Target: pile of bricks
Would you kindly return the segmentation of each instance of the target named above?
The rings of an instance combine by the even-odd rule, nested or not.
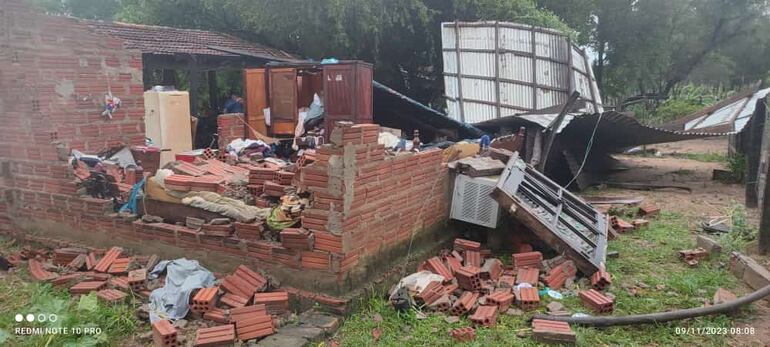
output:
[[[505,265],[477,242],[459,238],[454,241],[452,250],[442,250],[439,255],[428,259],[418,265],[418,271],[427,271],[440,276],[422,288],[411,288],[416,304],[425,310],[445,313],[452,316],[468,315],[469,319],[476,328],[494,326],[500,314],[509,310],[515,305],[520,309],[530,311],[538,309],[542,304],[538,288],[547,287],[556,290],[563,289],[568,282],[573,283],[578,271],[575,263],[564,256],[559,256],[544,260],[541,252],[533,251],[531,246],[518,248],[522,251],[511,255],[512,264]],[[584,290],[577,293],[586,307],[599,314],[612,312],[614,307],[614,298],[601,292],[611,284],[611,275],[603,268],[590,276],[593,289]],[[566,323],[538,320],[533,326],[534,336],[541,341],[563,342],[574,342],[575,334]],[[475,337],[475,330],[469,326],[452,330],[451,334],[457,341],[462,342]]]
[[[289,293],[285,291],[270,291],[268,280],[264,275],[241,264],[231,274],[227,274],[218,279],[215,286],[196,289],[190,294],[190,310],[194,317],[210,321],[217,326],[198,329],[196,336],[196,346],[230,345],[237,340],[244,341],[260,338],[273,334],[277,328],[274,324],[274,319],[289,313]],[[105,252],[97,259],[92,251],[87,254],[94,256],[92,270],[85,270],[86,250],[59,249],[54,251],[52,256],[49,260],[37,253],[25,255],[28,259],[30,273],[36,280],[49,282],[58,287],[68,287],[69,292],[74,295],[85,295],[93,292],[101,300],[107,303],[116,303],[124,301],[129,295],[137,295],[145,299],[149,298],[150,290],[162,286],[165,280],[162,274],[159,281],[148,282],[148,269],[152,269],[158,261],[158,257],[128,257],[120,247],[113,247]],[[169,321],[161,320],[152,324],[153,338],[157,346],[178,346],[177,331]],[[46,268],[53,268],[48,262],[69,263],[82,256],[84,265],[76,270],[66,266],[57,267],[62,273],[49,272]],[[73,257],[69,254],[78,254]]]

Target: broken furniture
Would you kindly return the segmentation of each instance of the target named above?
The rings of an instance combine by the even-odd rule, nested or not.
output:
[[[607,217],[578,197],[554,182],[519,158],[517,153],[509,160],[492,194],[502,208],[508,211],[556,251],[569,257],[584,274],[592,274],[602,268],[605,259],[607,243]]]

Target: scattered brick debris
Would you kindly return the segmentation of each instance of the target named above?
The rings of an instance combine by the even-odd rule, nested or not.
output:
[[[497,305],[500,312],[507,310],[513,302],[515,296],[509,291],[498,291],[500,292],[495,292],[491,294],[486,297],[487,303],[490,304]]]
[[[465,266],[476,267],[481,267],[481,256],[480,252],[471,250],[466,250],[464,256],[464,264]]]
[[[245,297],[240,296],[232,293],[226,293],[221,297],[219,301],[223,304],[230,307],[235,308],[243,307],[247,305],[250,299]]]
[[[634,225],[616,216],[612,216],[611,218],[610,216],[610,223],[612,227],[616,232],[620,233],[624,233],[629,232],[634,230]]]
[[[570,278],[574,278],[577,272],[577,269],[574,263],[570,260],[566,260],[560,264],[550,269],[546,274],[544,278],[544,283],[549,286],[549,288],[557,290],[562,288],[566,282]]]
[[[255,315],[243,320],[236,321],[235,326],[237,334],[239,340],[244,341],[264,337],[274,333],[273,319],[268,315]]]
[[[47,281],[55,279],[58,275],[54,273],[47,271],[43,268],[43,264],[39,261],[34,259],[29,259],[28,261],[29,271],[33,278],[39,281]]]
[[[222,324],[227,324],[231,322],[225,310],[215,307],[204,313],[203,318],[209,320]]]
[[[483,305],[477,308],[474,313],[470,318],[470,319],[475,325],[487,327],[491,327],[496,325],[497,316],[498,312],[498,306]]]
[[[229,318],[230,322],[236,323],[236,322],[249,319],[250,317],[259,316],[265,316],[269,315],[266,308],[265,304],[254,304],[256,305],[244,306],[246,307],[235,308],[230,310]]]
[[[539,270],[536,268],[523,268],[518,271],[516,278],[516,284],[527,283],[533,285],[537,285],[539,276]]]
[[[439,257],[433,257],[428,259],[424,265],[425,269],[434,273],[443,276],[446,282],[450,282],[454,277],[451,272],[444,264]]]
[[[454,250],[460,252],[464,252],[468,250],[475,251],[479,252],[481,248],[481,244],[478,242],[468,240],[459,238],[457,238],[454,242]]]
[[[600,291],[604,289],[611,284],[611,278],[610,274],[606,271],[602,269],[595,272],[591,277],[591,284],[593,288]]]
[[[540,300],[537,288],[519,288],[519,292],[516,298],[517,305],[524,310],[532,310],[537,308],[540,304]]]
[[[472,267],[464,266],[459,269],[455,272],[455,276],[457,280],[459,287],[465,290],[474,291],[481,289],[480,269],[476,267]]]
[[[76,284],[70,288],[70,294],[87,294],[93,291],[97,291],[101,289],[106,285],[106,281],[85,281]]]
[[[646,217],[658,215],[660,211],[660,208],[654,204],[650,202],[646,202],[642,204],[641,205],[638,211],[640,216]]]
[[[115,303],[123,301],[127,296],[127,294],[119,290],[113,289],[103,289],[96,292],[96,296],[106,302],[111,303]]]
[[[215,306],[216,302],[216,298],[218,291],[218,287],[211,287],[209,288],[200,288],[195,294],[192,299],[191,310],[199,314],[203,314],[211,310]]]
[[[288,311],[289,307],[288,302],[288,293],[279,291],[277,292],[272,292],[258,293],[254,295],[254,304],[264,304],[271,315],[279,315],[283,313]]]
[[[461,342],[469,342],[475,340],[476,334],[474,328],[470,327],[463,327],[459,328],[452,329],[450,334],[456,341]]]
[[[156,346],[161,347],[174,347],[179,346],[177,336],[177,332],[176,328],[172,325],[170,321],[166,320],[158,320],[152,324],[153,339]]]
[[[122,249],[118,247],[113,247],[95,264],[94,271],[100,272],[104,273],[108,271],[113,262],[121,255]]]
[[[609,313],[613,311],[614,307],[614,300],[606,296],[600,292],[593,289],[588,289],[590,290],[580,291],[578,295],[583,303],[583,304],[591,308],[594,312],[599,313]]]
[[[632,224],[634,228],[634,229],[638,230],[646,228],[649,226],[649,220],[645,219],[634,219],[633,221],[632,219]]]
[[[532,322],[532,327],[533,337],[538,341],[546,343],[569,344],[574,344],[576,341],[576,335],[567,322],[563,322],[539,319],[534,319]]]
[[[126,280],[128,284],[132,291],[136,292],[140,292],[143,290],[147,289],[147,269],[143,268],[141,269],[133,270],[128,272],[128,275]]]
[[[699,261],[705,259],[709,259],[709,253],[703,248],[697,247],[699,248],[687,250],[682,250],[678,252],[679,258],[686,262],[689,266],[694,266],[698,265]]]
[[[537,251],[521,253],[516,253],[512,255],[513,263],[513,267],[518,269],[523,268],[532,268],[541,269],[542,263],[543,258],[542,253]]]
[[[134,258],[118,258],[113,261],[109,268],[107,272],[110,274],[115,275],[126,274]]]
[[[451,315],[457,316],[461,316],[468,312],[473,308],[477,301],[479,294],[475,292],[469,291],[465,291],[455,302],[450,311]]]
[[[205,328],[197,329],[194,345],[196,347],[230,346],[235,340],[235,327],[231,324],[224,325]]]

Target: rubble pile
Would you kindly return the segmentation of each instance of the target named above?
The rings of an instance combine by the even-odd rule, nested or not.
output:
[[[86,295],[93,292],[101,300],[109,304],[126,302],[128,297],[137,297],[144,301],[150,299],[154,291],[164,286],[168,274],[159,271],[158,256],[131,256],[118,246],[102,252],[78,248],[34,249],[27,247],[7,258],[17,267],[26,261],[31,277],[38,281],[48,282],[57,287],[66,288],[73,295]],[[198,320],[194,346],[227,345],[239,341],[245,341],[262,338],[274,334],[289,313],[289,292],[277,290],[269,276],[240,264],[232,274],[222,275],[214,281],[212,286],[193,289],[189,296],[189,310],[184,318]],[[181,344],[178,324],[162,317],[152,322],[152,338],[157,346],[176,346]]]
[[[479,242],[458,238],[454,242],[452,250],[443,250],[438,255],[425,261],[418,266],[418,272],[404,278],[398,287],[407,287],[415,306],[422,310],[440,312],[450,316],[467,316],[474,326],[454,329],[451,334],[458,342],[469,341],[475,338],[474,328],[495,326],[500,315],[535,310],[542,306],[542,296],[560,297],[558,290],[574,287],[578,270],[573,261],[561,255],[550,259],[543,259],[543,254],[538,251],[521,252],[512,254],[512,264],[506,265],[499,259],[491,256],[491,251],[483,249]],[[592,288],[578,291],[574,294],[581,298],[585,306],[596,314],[612,313],[614,297],[602,293],[611,283],[611,275],[603,269],[589,276]],[[565,324],[540,320],[533,325],[535,337],[543,341],[564,342],[575,342],[575,333]],[[392,297],[396,297],[394,288]],[[532,247],[521,247],[525,250]],[[563,313],[563,305],[559,311]]]

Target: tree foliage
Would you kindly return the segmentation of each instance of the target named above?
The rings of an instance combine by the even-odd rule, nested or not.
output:
[[[375,78],[425,103],[439,101],[443,92],[441,37],[441,22],[489,20],[511,21],[553,28],[566,32],[579,43],[587,46],[595,59],[594,71],[605,99],[621,101],[625,97],[642,95],[669,96],[682,82],[738,86],[770,77],[770,0],[398,0],[31,0],[42,4],[51,12],[93,19],[113,19],[132,22],[221,31],[311,58],[362,59],[375,64]]]

